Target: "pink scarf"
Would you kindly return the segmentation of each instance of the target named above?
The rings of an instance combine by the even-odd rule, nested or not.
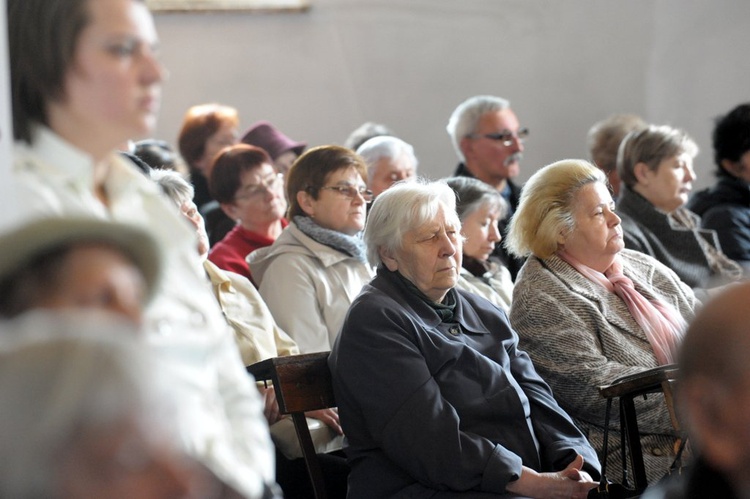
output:
[[[639,292],[635,288],[632,281],[624,275],[621,258],[617,256],[613,264],[603,274],[581,263],[563,250],[556,253],[560,258],[572,266],[583,275],[592,281],[601,285],[610,292],[613,292],[625,302],[632,316],[644,331],[651,345],[657,360],[662,365],[674,363],[677,347],[681,340],[687,324],[674,308],[657,298],[647,299]]]

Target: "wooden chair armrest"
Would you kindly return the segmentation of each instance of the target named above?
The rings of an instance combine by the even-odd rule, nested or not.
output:
[[[613,383],[599,388],[601,395],[606,398],[618,397],[642,394],[660,390],[662,389],[662,383],[675,380],[678,374],[678,367],[674,364],[668,364],[616,379]]]

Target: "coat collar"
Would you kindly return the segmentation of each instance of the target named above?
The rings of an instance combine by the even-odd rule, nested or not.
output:
[[[614,326],[639,337],[645,337],[645,335],[635,320],[627,310],[627,306],[619,296],[606,290],[600,285],[588,279],[576,270],[572,266],[555,255],[543,260],[533,256],[529,257],[530,265],[545,269],[555,276],[563,285],[569,288],[571,292],[582,296],[594,304],[600,310],[603,317]],[[656,297],[648,291],[648,286],[634,274],[633,269],[637,262],[630,258],[630,250],[623,250],[620,254],[623,260],[623,273],[633,281],[635,288],[649,300]]]
[[[400,282],[400,277],[380,264],[376,276],[371,285],[396,301],[402,308],[411,310],[410,317],[420,323],[425,329],[436,329],[441,323],[441,319],[436,311],[415,294],[410,291]],[[464,291],[454,288],[456,295],[456,303],[452,322],[460,324],[465,332],[476,334],[489,334],[472,303],[468,301]]]
[[[333,266],[345,260],[354,258],[347,254],[332,248],[316,241],[305,234],[304,234],[292,221],[282,232],[273,245],[267,248],[262,248],[256,252],[258,257],[252,260],[257,261],[262,255],[266,258],[272,258],[284,253],[299,253],[314,257],[319,260],[324,267]]]
[[[669,233],[671,237],[677,237],[684,236],[687,242],[693,241],[694,237],[691,230],[678,223],[668,214],[658,209],[642,196],[628,187],[624,186],[617,204],[618,211],[629,216],[640,225],[657,234]],[[700,218],[694,213],[685,208],[678,208],[683,216],[689,218],[696,228],[696,232],[702,234],[710,241],[714,240],[713,231],[700,229]]]

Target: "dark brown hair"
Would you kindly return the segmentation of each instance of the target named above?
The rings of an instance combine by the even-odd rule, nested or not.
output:
[[[309,193],[314,199],[318,198],[320,189],[324,186],[330,174],[343,169],[352,168],[356,169],[364,181],[367,179],[367,167],[363,159],[349,148],[331,145],[314,147],[307,151],[294,162],[288,174],[286,185],[286,192],[289,205],[288,216],[290,220],[295,216],[308,216],[297,202],[297,192],[304,191]]]
[[[48,125],[47,102],[64,99],[64,86],[66,74],[73,62],[80,34],[91,21],[88,5],[90,0],[7,0],[8,28],[11,80],[12,110],[15,139],[31,143],[31,125],[35,122]]]
[[[221,151],[214,161],[209,180],[209,185],[211,196],[220,203],[231,203],[241,185],[241,177],[244,172],[258,168],[265,163],[273,166],[273,162],[266,151],[257,147],[245,144],[237,144]]]

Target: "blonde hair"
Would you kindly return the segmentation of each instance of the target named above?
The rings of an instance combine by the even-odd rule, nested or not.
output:
[[[524,186],[518,207],[511,221],[508,235],[506,239],[506,248],[514,255],[524,257],[531,254],[545,260],[558,250],[558,235],[571,231],[575,225],[572,209],[576,194],[581,187],[593,182],[600,182],[607,186],[606,174],[586,160],[567,159],[550,164],[535,172]]]

